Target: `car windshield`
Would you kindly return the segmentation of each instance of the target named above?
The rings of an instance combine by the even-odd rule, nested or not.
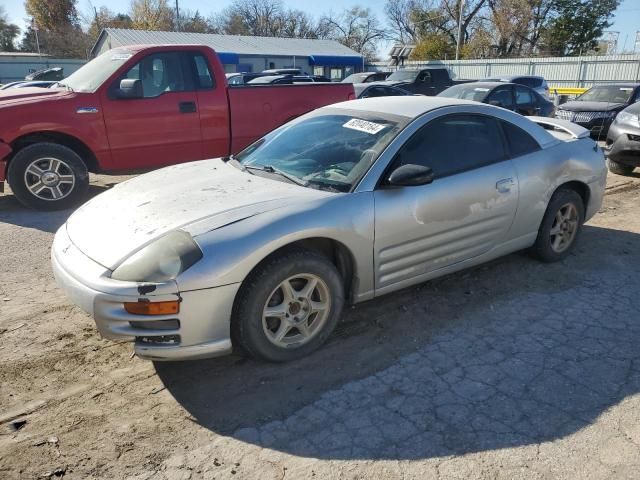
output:
[[[352,74],[348,76],[342,80],[342,83],[361,83],[370,75],[367,73],[358,73],[356,74]]]
[[[420,72],[413,70],[400,70],[391,74],[387,79],[389,81],[414,81],[417,77]]]
[[[594,86],[576,99],[576,101],[589,101],[596,102],[619,103],[627,103],[629,100],[633,92],[633,87],[607,86]]]
[[[68,77],[60,81],[59,84],[68,87],[76,92],[93,92],[133,55],[130,51],[123,49],[115,49],[106,52],[89,62],[73,73]]]
[[[282,177],[287,177],[304,186],[337,192],[349,192],[407,121],[403,117],[343,110],[338,113],[315,113],[288,124],[272,132],[253,144],[234,158],[253,173],[257,170],[264,170],[268,174],[276,172]]]
[[[259,77],[252,79],[245,83],[252,84],[264,84],[273,83],[279,80],[288,78],[288,76],[286,75],[268,75],[267,73],[267,75]]]
[[[471,100],[481,102],[485,99],[491,90],[491,88],[475,85],[472,83],[468,84],[461,84],[450,87],[437,95],[439,97],[462,99]]]

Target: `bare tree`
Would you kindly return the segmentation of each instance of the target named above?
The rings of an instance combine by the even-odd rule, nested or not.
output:
[[[345,10],[341,13],[337,15],[331,13],[323,17],[320,22],[328,33],[328,37],[336,40],[348,47],[364,55],[367,59],[371,60],[376,58],[377,42],[387,37],[387,33],[370,9],[356,6]]]

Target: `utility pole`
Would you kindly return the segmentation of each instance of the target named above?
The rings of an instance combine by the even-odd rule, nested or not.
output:
[[[464,0],[460,0],[459,12],[458,25],[458,31],[456,47],[456,60],[460,59],[459,58],[460,48],[461,44],[462,26],[462,21],[464,6]]]
[[[175,0],[176,19],[176,31],[180,31],[180,24],[179,5],[179,0]]]
[[[32,18],[32,28],[34,32],[37,47],[37,51],[40,58],[41,58],[41,53],[39,44],[38,33],[39,28],[35,20],[35,18]]]

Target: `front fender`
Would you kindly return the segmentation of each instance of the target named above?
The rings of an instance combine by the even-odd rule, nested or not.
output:
[[[8,161],[8,159],[12,151],[11,146],[5,143],[0,141],[0,182],[4,182],[6,180],[6,176]]]
[[[373,267],[374,210],[372,191],[347,194],[337,194],[314,202],[259,214],[221,228],[194,237],[204,252],[204,258],[180,276],[177,280],[180,290],[185,291],[213,287],[242,282],[257,265],[270,254],[297,241],[313,238],[325,238],[341,243],[350,251],[354,262],[354,274],[357,279],[354,298],[358,301],[372,297],[374,288]]]

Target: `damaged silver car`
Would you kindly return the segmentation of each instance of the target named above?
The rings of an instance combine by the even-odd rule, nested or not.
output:
[[[153,360],[193,359],[228,354],[237,345],[259,359],[278,362],[299,358],[319,347],[332,332],[346,303],[357,303],[523,249],[530,249],[542,261],[558,261],[573,249],[583,224],[599,210],[605,189],[606,169],[603,154],[583,128],[559,119],[524,117],[494,106],[453,99],[411,96],[357,100],[325,107],[294,120],[262,138],[235,157],[194,162],[161,169],[117,185],[79,208],[57,232],[52,251],[53,269],[58,283],[72,300],[93,316],[103,337],[135,341],[135,354]]]

